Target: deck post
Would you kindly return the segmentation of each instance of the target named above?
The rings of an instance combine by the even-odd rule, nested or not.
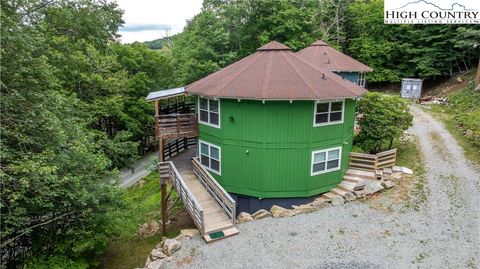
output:
[[[166,187],[166,180],[165,180],[160,177],[161,193],[161,200],[162,222],[162,234],[165,236],[167,233],[166,223],[167,221],[167,210]],[[158,118],[160,109],[160,104],[159,100],[155,100],[155,125],[157,137],[159,144],[159,157],[158,155],[159,162],[163,162],[164,160],[164,143],[163,139],[160,135],[160,131],[158,122]]]

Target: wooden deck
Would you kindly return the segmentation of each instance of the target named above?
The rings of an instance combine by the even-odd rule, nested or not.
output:
[[[205,228],[204,233],[207,234],[228,229],[229,228],[233,227],[232,221],[229,218],[225,213],[224,210],[207,191],[193,173],[193,171],[183,171],[182,177],[188,188],[193,194],[203,210],[204,218],[204,224]]]

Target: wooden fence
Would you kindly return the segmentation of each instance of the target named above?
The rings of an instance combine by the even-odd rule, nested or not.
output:
[[[353,152],[350,153],[350,168],[371,171],[373,171],[384,168],[393,167],[396,162],[396,157],[397,149],[394,149],[374,154],[357,153]]]
[[[171,161],[165,162],[159,162],[160,177],[166,178],[168,172],[169,179],[171,179],[172,183],[176,190],[185,207],[190,214],[197,227],[200,229],[200,233],[204,234],[205,230],[204,211],[201,206],[192,193],[188,188],[180,174],[176,168]]]
[[[236,203],[220,184],[215,180],[199,162],[198,158],[195,158],[191,161],[193,162],[194,172],[200,182],[211,196],[215,199],[218,204],[222,207],[225,212],[229,217],[231,219],[232,225],[235,225]]]
[[[159,136],[165,139],[170,138],[193,137],[198,136],[198,126],[197,115],[194,113],[187,114],[179,114],[159,115],[155,116],[158,123],[159,132]]]

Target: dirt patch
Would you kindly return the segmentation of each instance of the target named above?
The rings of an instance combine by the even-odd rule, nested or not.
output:
[[[427,85],[425,92],[424,90],[424,95],[447,96],[449,93],[457,91],[466,87],[471,79],[472,80],[475,73],[472,71],[470,71],[462,74],[458,74],[451,78],[445,81],[441,80],[436,83],[432,85]]]
[[[170,219],[171,223],[166,228],[170,231],[179,231],[182,229],[187,229],[196,228],[196,227],[193,221],[185,208],[182,208],[181,210],[177,212],[174,216],[170,217]]]

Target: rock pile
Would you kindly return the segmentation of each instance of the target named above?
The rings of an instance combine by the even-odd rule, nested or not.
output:
[[[155,249],[153,249],[147,259],[144,267],[138,269],[160,269],[164,267],[164,263],[169,261],[173,259],[172,255],[181,248],[182,244],[181,245],[181,240],[188,239],[201,235],[197,229],[184,229],[186,230],[181,230],[180,235],[173,239],[169,239],[164,237],[161,242],[156,245]]]
[[[152,220],[139,226],[138,230],[137,231],[137,236],[140,237],[146,237],[151,236],[157,234],[160,230],[161,227],[158,221],[154,220]]]

